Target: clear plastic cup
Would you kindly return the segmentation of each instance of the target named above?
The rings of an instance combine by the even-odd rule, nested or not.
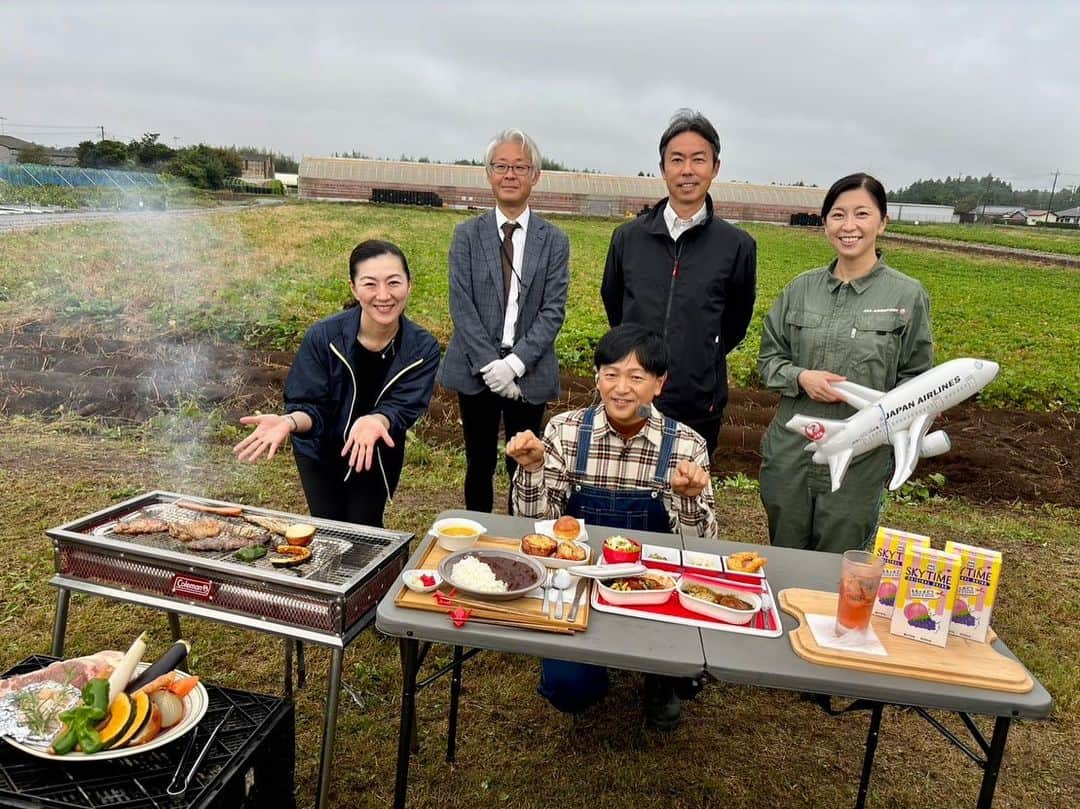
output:
[[[835,633],[839,636],[853,631],[864,632],[869,625],[871,616],[883,569],[883,560],[878,556],[870,552],[855,550],[847,550],[842,555]]]

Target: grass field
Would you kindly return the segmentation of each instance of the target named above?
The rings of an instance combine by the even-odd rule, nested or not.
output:
[[[793,693],[713,684],[687,710],[685,723],[670,736],[644,730],[636,701],[637,677],[617,673],[615,696],[579,719],[555,715],[536,694],[536,660],[487,652],[466,664],[456,767],[443,761],[448,690],[442,683],[422,693],[418,703],[421,749],[412,766],[410,806],[599,809],[657,803],[675,808],[848,806],[854,803],[867,720],[863,713],[830,719]],[[206,216],[142,231],[119,225],[81,225],[6,236],[0,242],[0,322],[5,328],[39,319],[89,335],[131,338],[158,333],[207,334],[255,345],[293,347],[305,327],[344,300],[347,251],[361,238],[377,235],[399,241],[410,256],[416,284],[410,313],[445,339],[447,334],[445,251],[452,228],[466,214],[364,206],[292,205],[223,217]],[[186,403],[143,424],[107,425],[73,416],[0,420],[0,484],[4,489],[5,542],[0,543],[0,669],[50,646],[55,592],[47,585],[54,564],[45,529],[151,488],[162,488],[301,513],[307,510],[289,453],[256,468],[235,463],[228,449],[241,433],[219,413]],[[1018,505],[983,507],[947,499],[888,504],[884,524],[1004,550],[1006,566],[993,626],[1056,701],[1050,720],[1013,725],[994,806],[1001,809],[1072,805],[1080,793],[1080,777],[1071,758],[1080,742],[1080,605],[1076,585],[1080,515],[1075,509]],[[888,253],[892,264],[926,282],[933,298],[939,358],[978,353],[1003,361],[1010,372],[991,392],[991,399],[1047,407],[1078,407],[1076,273],[899,246]],[[365,631],[347,651],[344,680],[362,694],[364,708],[343,699],[331,788],[335,806],[382,807],[392,796],[400,681],[397,644]],[[912,713],[888,709],[868,806],[895,809],[974,805],[981,773]],[[216,684],[280,693],[281,643],[267,636],[185,619],[185,635],[195,643],[191,668]],[[386,518],[388,526],[421,534],[440,510],[459,507],[464,465],[461,450],[413,438],[408,445],[407,472]],[[597,279],[613,222],[563,218],[573,249],[569,325],[559,340],[562,357],[581,361],[605,326]],[[738,380],[751,379],[761,315],[782,286],[796,272],[825,262],[830,252],[821,236],[754,224],[760,259],[759,307],[748,343],[733,363]],[[142,629],[150,631],[152,656],[170,644],[165,617],[148,610],[74,596],[66,647],[72,655],[125,646]],[[309,687],[297,696],[298,789],[303,806],[314,792],[328,654],[309,652]],[[717,491],[718,517],[725,538],[764,544],[767,534],[756,491],[736,487]],[[435,649],[427,666],[449,662],[449,649]]]
[[[60,314],[84,316],[106,328],[148,333],[209,334],[244,344],[294,348],[307,325],[338,307],[347,295],[345,258],[358,240],[377,236],[399,242],[409,257],[415,282],[409,313],[445,342],[451,332],[447,298],[446,254],[453,227],[468,215],[462,212],[354,205],[309,204],[163,223],[146,233],[129,224],[89,224],[8,236],[0,261],[0,324]],[[921,280],[930,292],[938,362],[957,356],[983,356],[1002,364],[1001,377],[980,394],[985,403],[1043,409],[1080,409],[1080,375],[1072,364],[1059,362],[1080,344],[1080,273],[1069,269],[1040,267],[994,258],[967,256],[910,246],[889,245],[887,257],[891,265]],[[571,285],[566,323],[556,345],[565,365],[587,367],[595,341],[607,327],[598,287],[613,221],[559,217],[571,240]],[[746,224],[758,243],[759,271],[758,300],[746,341],[728,359],[735,384],[754,384],[762,318],[783,286],[799,272],[828,262],[832,251],[820,234],[762,224]]]
[[[893,223],[888,226],[888,230],[897,233],[1017,248],[1042,252],[1080,255],[1080,229],[1071,230],[1050,228],[998,225],[952,224],[923,224]]]

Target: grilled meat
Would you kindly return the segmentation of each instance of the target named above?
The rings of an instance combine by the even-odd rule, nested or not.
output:
[[[170,536],[182,542],[188,543],[194,541],[218,536],[226,525],[220,521],[213,519],[201,519],[188,522],[168,522],[168,529]]]
[[[149,517],[142,517],[118,522],[112,530],[114,534],[129,535],[135,535],[164,532],[169,529],[169,524],[162,519]]]
[[[248,522],[279,535],[284,536],[290,524],[288,521],[280,519],[250,514],[244,514],[243,519]]]
[[[266,542],[270,539],[270,535],[267,531],[253,525],[241,523],[229,523],[223,528],[223,532],[236,536],[245,538],[256,539],[262,542]]]
[[[217,536],[194,540],[187,542],[185,546],[187,550],[204,551],[222,551],[235,550],[254,545],[261,544],[259,539],[241,537],[227,533],[223,533]]]

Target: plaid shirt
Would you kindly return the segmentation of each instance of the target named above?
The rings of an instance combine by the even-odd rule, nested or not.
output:
[[[602,407],[597,407],[584,478],[575,482],[610,490],[652,490],[663,433],[663,417],[654,409],[643,430],[626,440],[610,426]],[[578,432],[586,410],[576,410],[553,416],[548,424],[544,436],[545,456],[543,469],[530,472],[519,466],[514,479],[512,495],[516,515],[535,519],[554,518],[565,513],[578,449]],[[674,494],[669,482],[679,460],[689,460],[708,470],[706,443],[698,434],[681,423],[677,423],[677,431],[663,487],[663,500],[673,532],[694,534],[703,537],[717,537],[717,530],[711,481],[697,497],[689,498]]]

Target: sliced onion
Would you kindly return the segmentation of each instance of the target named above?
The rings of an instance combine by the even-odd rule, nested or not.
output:
[[[161,690],[151,694],[150,699],[159,709],[161,716],[161,728],[171,727],[182,720],[184,713],[184,707],[181,699],[167,690]]]

